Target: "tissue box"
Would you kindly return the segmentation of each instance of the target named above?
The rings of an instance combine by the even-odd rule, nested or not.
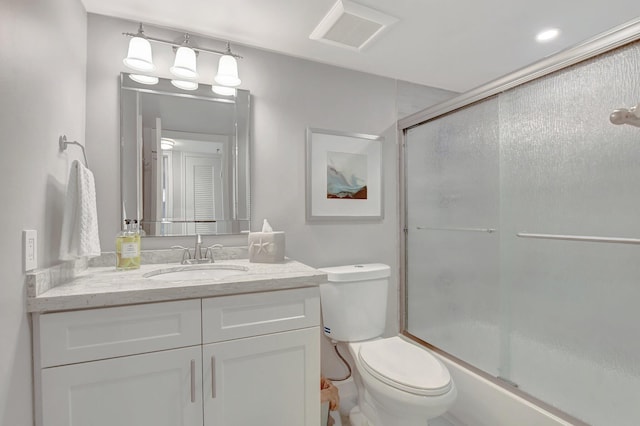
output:
[[[285,237],[284,232],[250,232],[248,235],[248,247],[249,261],[255,263],[274,263],[284,261],[285,247]]]

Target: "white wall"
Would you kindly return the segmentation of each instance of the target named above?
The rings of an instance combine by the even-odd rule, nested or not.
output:
[[[0,215],[2,235],[0,239],[0,367],[0,425],[29,425],[33,422],[30,330],[27,312],[21,249],[23,228],[38,230],[38,258],[40,268],[57,264],[64,195],[71,161],[82,157],[80,151],[70,147],[66,153],[58,153],[58,136],[66,133],[71,139],[84,140],[85,126],[86,14],[80,0],[1,0],[0,6],[0,122],[2,133],[2,152],[0,156],[0,198],[3,204]]]

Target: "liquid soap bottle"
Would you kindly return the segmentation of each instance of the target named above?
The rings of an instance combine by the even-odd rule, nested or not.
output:
[[[123,229],[116,237],[116,270],[125,270],[138,269],[140,266],[140,236],[134,231],[131,219],[125,219]]]

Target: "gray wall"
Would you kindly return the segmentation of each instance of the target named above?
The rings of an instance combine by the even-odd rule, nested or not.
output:
[[[451,92],[411,84],[241,46],[233,46],[234,50],[245,58],[238,61],[243,88],[251,90],[253,106],[252,127],[252,230],[258,230],[266,217],[275,229],[286,231],[286,255],[315,267],[368,262],[381,262],[391,265],[392,271],[388,311],[387,334],[396,333],[398,325],[398,170],[397,137],[395,124],[399,113],[403,116],[451,96]],[[305,224],[305,131],[307,127],[383,135],[384,201],[384,220],[378,223],[358,224],[349,223]],[[118,108],[118,74],[128,70],[121,64],[129,41],[120,33],[136,31],[136,23],[89,13],[88,22],[87,123],[88,157],[102,159],[92,168],[96,176],[102,251],[113,251],[113,237],[119,228],[120,198],[118,181],[119,135]],[[170,48],[153,44],[154,60],[161,76],[171,78],[168,72],[173,55]],[[198,61],[200,80],[209,84],[216,70],[217,55],[200,54]],[[174,237],[169,240],[156,238],[143,241],[143,248],[165,248],[173,244],[191,245],[191,239]],[[246,245],[246,237],[208,237],[206,243],[218,242],[228,245]],[[335,358],[326,342],[323,346],[323,365],[325,370],[335,370]],[[149,35],[170,39],[179,38],[179,33],[147,26],[146,31]],[[224,46],[221,42],[197,37],[200,47],[219,49]]]
[[[81,158],[81,152],[71,147],[64,153],[58,153],[58,136],[65,133],[72,139],[84,140],[85,124],[86,15],[80,0],[1,0],[0,5],[0,127],[2,131],[2,153],[0,157],[0,199],[3,203],[0,215],[2,234],[0,241],[0,352],[0,425],[32,425],[31,352],[29,318],[27,314],[22,261],[22,229],[38,230],[38,259],[40,268],[57,264],[64,195],[71,161]]]
[[[286,255],[314,267],[370,262],[380,262],[392,265],[392,274],[389,301],[387,334],[395,333],[397,329],[398,257],[398,150],[395,124],[400,110],[404,115],[451,96],[452,92],[419,86],[233,44],[234,51],[244,57],[238,62],[242,86],[252,92],[252,230],[259,230],[265,217],[276,230],[286,231]],[[305,224],[305,131],[308,127],[381,135],[386,139],[383,145],[384,191],[384,220],[376,223]],[[119,150],[118,91],[119,73],[127,70],[121,62],[127,52],[128,38],[122,36],[121,32],[135,32],[138,23],[98,15],[88,14],[87,141],[89,159],[100,158],[91,165],[96,177],[102,251],[113,251],[113,238],[119,227],[120,199],[118,179]],[[173,55],[169,47],[153,44],[153,52],[159,75],[168,78]],[[218,55],[201,54],[197,60],[202,83],[210,84],[216,70]],[[193,245],[192,238],[173,237],[169,239],[148,238],[143,241],[143,248],[166,248],[173,244]],[[181,33],[147,26],[144,30],[151,36],[173,40],[179,38]],[[246,237],[207,237],[205,243],[222,243],[226,245],[245,245]],[[222,42],[195,36],[199,46],[220,49],[225,46]],[[329,369],[333,355],[324,348],[325,367]]]
[[[32,425],[31,344],[22,266],[21,230],[37,229],[39,268],[57,264],[64,197],[71,161],[81,158],[81,151],[72,145],[65,153],[58,153],[58,136],[62,134],[86,144],[89,163],[95,175],[102,250],[113,251],[113,238],[119,227],[119,132],[118,79],[128,40],[120,32],[136,30],[138,24],[86,13],[79,0],[2,0],[0,6],[0,123],[4,139],[0,165],[0,199],[6,203],[0,214],[3,232],[2,242],[0,306],[0,425]],[[277,229],[287,231],[287,255],[316,267],[359,262],[386,262],[393,267],[388,333],[394,333],[397,327],[398,220],[396,123],[398,111],[409,112],[450,96],[450,93],[235,45],[233,49],[246,58],[239,62],[243,87],[252,90],[254,106],[252,127],[253,141],[253,229],[258,229],[264,217]],[[385,220],[379,223],[362,225],[342,224],[307,225],[304,220],[304,133],[306,126],[384,135]],[[198,59],[204,82],[214,74],[217,57],[204,54]],[[176,243],[191,244],[191,239],[155,239],[144,240],[144,248],[164,248]],[[155,47],[155,61],[167,78],[172,55]],[[243,237],[208,238],[227,245],[246,244]],[[174,38],[178,33],[149,28],[148,32],[155,36]],[[209,47],[221,48],[220,42],[205,41]],[[324,358],[331,362],[331,353]]]

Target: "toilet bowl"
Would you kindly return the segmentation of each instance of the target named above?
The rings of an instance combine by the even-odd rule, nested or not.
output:
[[[363,413],[371,426],[427,426],[427,420],[443,415],[453,404],[457,395],[457,391],[449,373],[445,366],[427,350],[412,343],[399,336],[363,342],[350,343],[348,347],[354,361],[362,388],[358,391],[365,392],[367,401],[374,409],[375,413]]]
[[[325,335],[336,342],[345,342],[353,360],[352,372],[357,391],[357,404],[350,412],[351,426],[427,426],[427,420],[444,414],[453,404],[457,395],[455,385],[446,367],[426,349],[400,336],[381,338],[385,327],[388,283],[390,267],[382,264],[366,264],[324,268],[320,270],[327,273],[328,282],[320,285],[321,301]]]

